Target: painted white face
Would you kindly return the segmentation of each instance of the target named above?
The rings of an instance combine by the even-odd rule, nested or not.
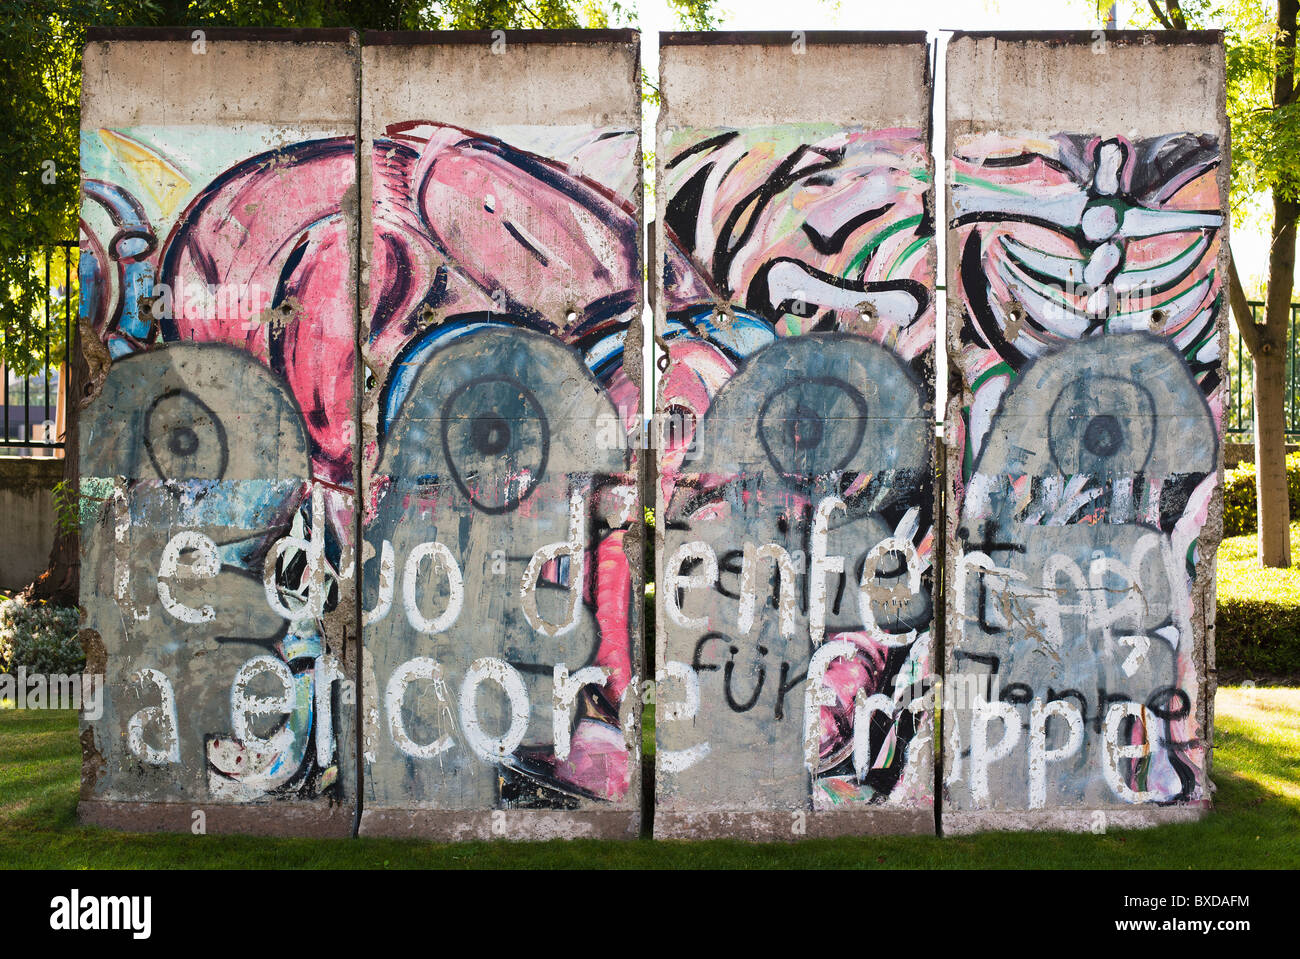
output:
[[[893,695],[893,680],[918,637],[927,634],[933,606],[921,579],[925,561],[914,551],[928,494],[931,430],[918,385],[893,353],[864,337],[845,334],[810,334],[778,340],[755,353],[717,393],[694,434],[695,453],[686,457],[667,511],[664,535],[667,659],[683,663],[699,697],[695,714],[680,722],[659,722],[660,749],[685,756],[707,741],[707,755],[674,773],[669,789],[717,798],[730,789],[732,802],[748,802],[753,768],[771,769],[764,801],[800,808],[809,801],[809,776],[829,772],[847,761],[854,748],[854,696]],[[912,718],[904,715],[895,759],[867,773],[874,787],[886,792],[904,766]],[[810,703],[809,673],[818,650],[840,640],[849,654],[830,663],[827,681],[814,677],[815,694],[832,697],[825,709]],[[874,745],[879,753],[891,722],[883,721]],[[814,755],[805,754],[810,714]]]
[[[1183,358],[1164,337],[1128,332],[1074,342],[1025,366],[997,409],[969,483],[957,532],[963,552],[952,589],[960,591],[953,650],[958,673],[992,675],[996,709],[1011,709],[1028,731],[1041,721],[1033,749],[1028,734],[1000,755],[997,721],[981,746],[985,717],[960,707],[951,713],[965,762],[979,775],[950,784],[950,794],[965,807],[1024,808],[1051,804],[1108,804],[1138,795],[1155,802],[1187,799],[1198,783],[1186,757],[1195,689],[1188,681],[1187,657],[1194,644],[1188,570],[1195,534],[1183,520],[1190,500],[1215,473],[1217,437],[1212,415]],[[1116,751],[1146,741],[1153,745],[1139,761],[1116,760]],[[1143,719],[1135,730],[1128,714],[1107,720],[1117,706]],[[1044,755],[1053,756],[1050,795],[1044,776]],[[1041,711],[1049,706],[1059,715],[1049,721]]]

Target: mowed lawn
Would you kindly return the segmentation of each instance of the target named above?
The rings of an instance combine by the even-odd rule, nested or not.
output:
[[[880,837],[783,843],[610,841],[438,844],[405,840],[319,840],[121,833],[78,826],[75,819],[79,771],[76,715],[70,712],[0,711],[0,866],[15,868],[652,868],[961,868],[972,867],[1093,868],[1300,868],[1300,688],[1221,688],[1216,702],[1215,810],[1205,821],[1146,830],[1112,830],[1105,834],[989,834],[973,837]]]

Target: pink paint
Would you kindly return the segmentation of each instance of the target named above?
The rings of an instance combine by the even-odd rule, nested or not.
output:
[[[631,596],[631,572],[624,549],[625,531],[617,530],[601,541],[596,550],[596,618],[600,631],[600,641],[595,660],[595,664],[611,671],[606,688],[612,701],[617,702],[627,687],[632,673],[629,616]]]
[[[619,800],[625,796],[631,784],[631,763],[623,731],[604,723],[585,718],[579,721],[572,735],[569,759],[556,764],[556,776],[560,780],[588,791],[606,800]]]

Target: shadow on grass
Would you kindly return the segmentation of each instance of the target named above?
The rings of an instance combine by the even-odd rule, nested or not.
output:
[[[576,841],[440,844],[409,840],[322,840],[122,833],[76,826],[74,813],[78,787],[79,748],[75,713],[0,714],[0,861],[12,868],[177,868],[548,869],[627,868],[640,869],[1045,868],[1295,868],[1300,865],[1300,709],[1274,702],[1258,689],[1250,700],[1227,699],[1216,726],[1216,810],[1202,822],[1139,830],[1113,830],[1103,835],[1054,833],[995,833],[958,837],[870,837],[759,844],[730,841]]]

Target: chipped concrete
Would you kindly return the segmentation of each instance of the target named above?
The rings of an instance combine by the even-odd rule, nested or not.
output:
[[[1221,34],[958,34],[948,46],[948,353],[950,376],[947,445],[949,530],[943,828],[946,834],[998,829],[1100,830],[1195,819],[1208,810],[1213,691],[1214,551],[1221,535],[1223,452],[1212,409],[1227,377],[1217,347],[1226,334],[1227,201],[1228,141]],[[1177,275],[1166,267],[1180,249],[1191,266]]]
[[[363,50],[362,174],[365,298],[370,304],[361,335],[368,376],[361,413],[367,496],[364,600],[365,796],[361,834],[443,839],[635,837],[640,823],[639,716],[623,707],[635,695],[640,658],[641,529],[637,487],[640,396],[640,94],[637,46],[632,33],[588,31],[579,39],[520,38],[506,35],[384,35]]]
[[[924,35],[773,35],[669,35],[662,38],[657,170],[655,340],[669,353],[655,406],[663,422],[658,456],[656,837],[774,839],[889,832],[933,832],[933,714],[927,702],[932,640],[934,252],[927,139],[930,86]]]
[[[187,30],[93,34],[84,54],[83,128],[82,343],[91,374],[81,416],[83,641],[91,670],[106,673],[105,711],[97,722],[83,721],[82,821],[132,830],[191,830],[202,811],[209,831],[345,836],[350,830],[358,795],[352,698],[343,669],[355,670],[355,579],[348,570],[353,456],[344,423],[354,417],[348,382],[303,371],[350,369],[355,349],[355,272],[338,239],[356,231],[354,138],[358,57],[356,37],[346,31],[259,37],[213,29],[198,42]],[[304,606],[286,607],[291,556],[305,556]],[[325,574],[326,526],[341,561]],[[351,180],[352,199],[334,193]]]

